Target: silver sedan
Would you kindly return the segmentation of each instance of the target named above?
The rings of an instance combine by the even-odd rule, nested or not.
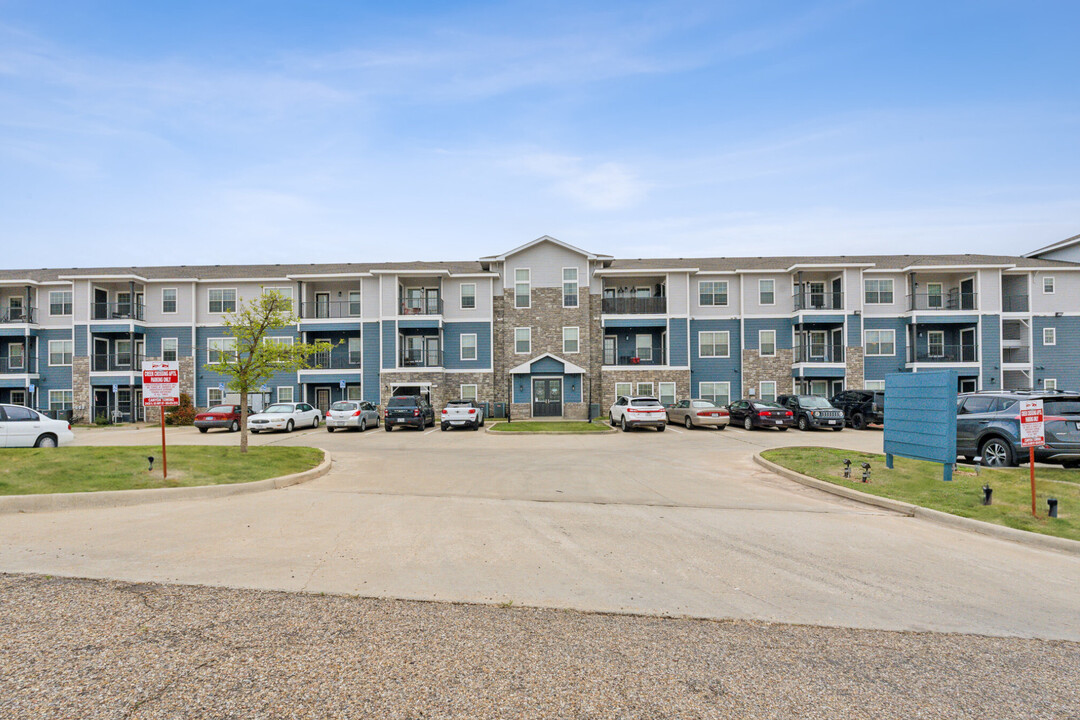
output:
[[[710,400],[700,399],[690,399],[680,401],[667,410],[668,424],[680,424],[689,429],[696,427],[714,427],[719,430],[723,430],[729,423],[730,417],[727,409]]]
[[[378,427],[380,422],[377,408],[369,402],[363,401],[339,401],[332,404],[326,414],[325,421],[327,431],[332,432],[336,429],[358,430],[363,431],[370,427]]]

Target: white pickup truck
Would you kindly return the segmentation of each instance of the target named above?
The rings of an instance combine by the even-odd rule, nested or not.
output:
[[[485,425],[484,406],[472,400],[450,400],[442,410],[440,427],[443,432],[453,427],[470,427],[473,431]]]

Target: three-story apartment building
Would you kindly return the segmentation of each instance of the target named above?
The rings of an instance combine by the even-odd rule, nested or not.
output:
[[[297,324],[274,332],[273,342],[331,340],[335,348],[312,360],[312,369],[274,375],[254,403],[303,400],[324,409],[337,399],[363,399],[382,404],[394,393],[423,394],[437,406],[454,397],[474,398],[508,406],[515,417],[583,417],[601,415],[619,394],[651,394],[666,402],[692,395],[724,402],[750,396],[768,399],[791,391],[830,395],[844,388],[882,388],[886,374],[954,367],[960,376],[959,389],[1080,387],[1076,347],[1080,339],[1080,263],[1040,256],[932,255],[623,259],[589,252],[546,236],[501,254],[463,262],[161,267],[0,271],[0,399],[87,418],[136,419],[142,417],[140,368],[143,359],[179,360],[182,386],[202,408],[223,400],[226,380],[205,366],[235,348],[222,321],[241,304],[272,288],[292,297]]]

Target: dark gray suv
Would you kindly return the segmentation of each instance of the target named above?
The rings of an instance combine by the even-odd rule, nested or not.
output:
[[[1019,404],[1021,400],[1041,399],[1044,405],[1045,435],[1046,446],[1035,449],[1035,457],[1038,462],[1060,464],[1067,468],[1080,468],[1080,394],[1054,391],[989,391],[959,396],[957,403],[957,454],[970,461],[977,455],[981,455],[983,464],[994,467],[1012,466],[1026,457],[1029,451],[1020,444]]]

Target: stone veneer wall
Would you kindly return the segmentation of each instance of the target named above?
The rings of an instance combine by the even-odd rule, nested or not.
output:
[[[381,404],[385,405],[391,394],[391,386],[399,384],[422,383],[432,383],[430,397],[432,406],[438,413],[445,406],[446,401],[460,398],[460,384],[477,384],[477,400],[494,402],[497,394],[493,384],[493,374],[473,372],[463,373],[438,371],[422,372],[397,372],[383,370],[380,380],[380,392]]]
[[[859,389],[863,388],[865,383],[864,364],[864,349],[859,346],[847,346],[845,354],[845,365],[846,363],[844,383],[845,388]]]
[[[751,398],[749,391],[753,387],[755,398],[759,397],[759,382],[764,381],[776,381],[776,395],[794,393],[794,382],[791,372],[793,360],[793,349],[777,349],[775,357],[761,357],[758,349],[745,348],[742,352],[742,398]],[[732,400],[738,399],[733,396]]]
[[[659,394],[659,382],[674,382],[676,386],[676,399],[682,399],[690,396],[690,369],[625,369],[615,370],[607,369],[602,371],[602,382],[597,394],[601,407],[600,417],[607,418],[611,405],[616,401],[615,390],[615,384],[619,382],[629,382],[634,384],[633,392],[636,393],[636,385],[640,382],[654,382],[654,394]]]
[[[71,376],[72,382],[72,403],[73,415],[77,418],[81,417],[83,422],[92,422],[93,418],[90,415],[92,403],[90,380],[90,356],[77,356],[72,358]]]

